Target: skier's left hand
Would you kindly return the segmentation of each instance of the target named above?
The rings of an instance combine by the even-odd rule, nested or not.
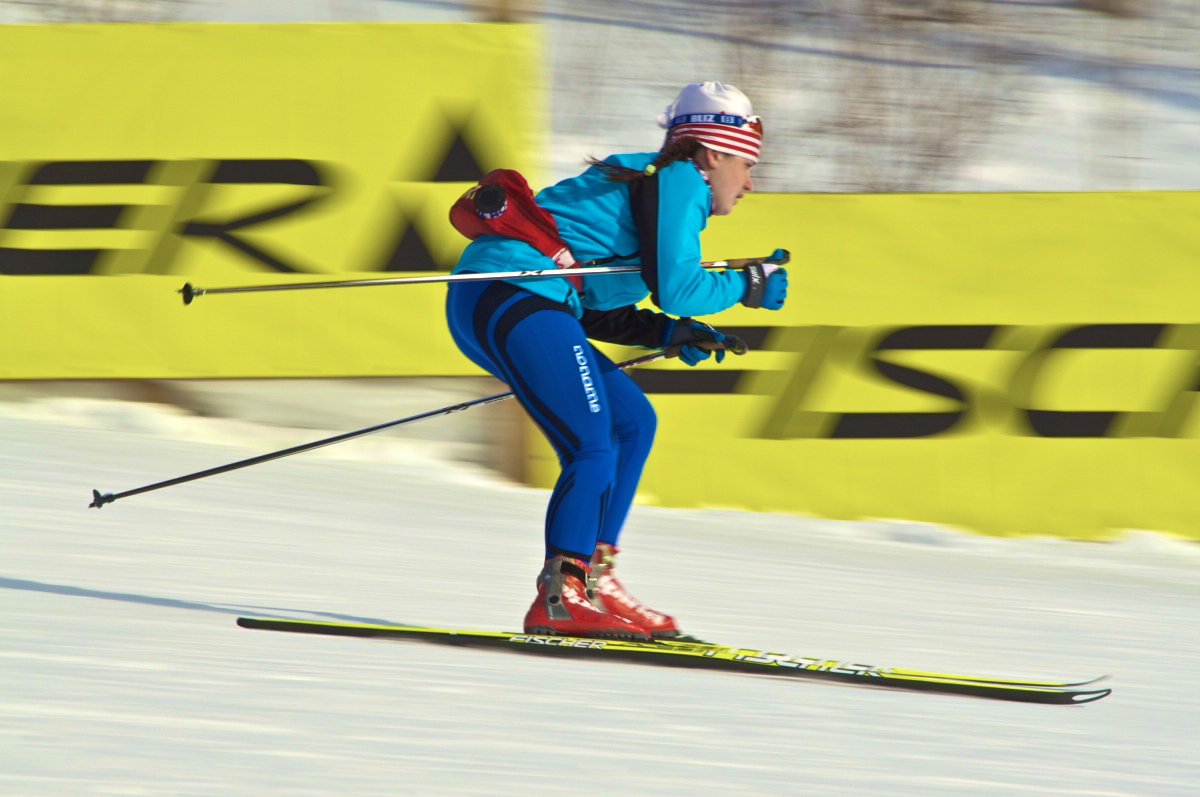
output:
[[[680,318],[675,321],[665,348],[667,356],[678,356],[681,361],[690,366],[694,366],[710,357],[715,350],[717,363],[723,362],[726,350],[738,355],[745,354],[749,350],[745,342],[735,335],[723,333],[710,325],[690,318]]]

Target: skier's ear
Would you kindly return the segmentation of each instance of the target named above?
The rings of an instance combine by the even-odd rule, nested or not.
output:
[[[701,146],[697,151],[695,158],[698,166],[701,170],[706,172],[716,167],[721,153],[719,153],[706,147]]]

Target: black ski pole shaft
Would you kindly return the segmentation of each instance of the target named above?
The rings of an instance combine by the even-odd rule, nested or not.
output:
[[[386,429],[429,418],[450,414],[473,407],[496,402],[512,397],[512,391],[479,398],[353,431],[227,464],[118,493],[102,493],[98,490],[92,490],[93,500],[88,507],[99,508],[119,499],[259,464],[375,433]],[[618,367],[622,369],[632,368],[668,356],[675,356],[677,352],[659,351],[620,363]]]
[[[199,288],[187,282],[179,291],[186,306],[197,297],[212,294],[241,293],[412,284],[443,283],[511,279],[536,279],[640,272],[641,266],[590,266],[585,263],[581,267],[568,269],[551,268],[538,270],[482,273],[447,274],[412,277],[386,278],[275,284],[210,288]],[[767,263],[783,265],[790,261],[790,253],[783,249],[778,249],[769,257],[736,259],[699,263],[705,269],[742,269],[752,265]]]

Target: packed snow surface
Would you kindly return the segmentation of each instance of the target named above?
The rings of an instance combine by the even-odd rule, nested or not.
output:
[[[623,543],[621,578],[649,604],[675,614],[692,634],[731,644],[887,666],[1059,679],[1110,674],[1114,693],[1099,703],[1072,707],[1040,706],[609,662],[516,656],[411,643],[270,633],[236,628],[239,614],[502,630],[519,626],[540,564],[544,492],[509,485],[389,434],[122,499],[99,510],[86,508],[93,488],[115,493],[312,439],[320,434],[187,416],[155,405],[110,401],[45,399],[0,405],[0,684],[0,793],[18,795],[143,794],[636,794],[1191,795],[1200,779],[1200,645],[1194,632],[1200,605],[1200,545],[1144,533],[1110,544],[983,538],[911,524],[838,522],[758,514],[635,507]]]

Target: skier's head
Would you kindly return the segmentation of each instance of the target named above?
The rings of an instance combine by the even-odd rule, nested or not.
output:
[[[712,195],[711,215],[728,215],[745,193],[754,189],[749,170],[758,162],[763,135],[761,119],[753,114],[750,100],[737,88],[727,84],[710,81],[686,85],[677,97],[657,119],[659,125],[667,130],[661,157],[672,159],[690,157],[703,174],[709,185]]]
[[[753,114],[750,100],[736,87],[719,82],[709,81],[686,85],[677,97],[657,119],[659,126],[667,130],[665,145],[678,140],[688,138],[694,139],[708,149],[744,158],[752,164],[757,163],[763,136],[762,120]]]
[[[687,85],[658,118],[658,124],[667,130],[663,145],[654,160],[639,171],[591,158],[588,163],[601,169],[609,181],[628,182],[648,177],[676,161],[692,161],[705,177],[712,193],[711,215],[729,214],[739,199],[754,188],[749,172],[758,161],[763,135],[762,120],[753,114],[750,101],[739,89],[727,84],[710,81]]]

